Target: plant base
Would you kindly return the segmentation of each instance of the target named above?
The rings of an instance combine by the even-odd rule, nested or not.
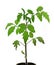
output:
[[[36,64],[29,62],[28,61],[28,65],[36,65]],[[24,63],[17,63],[19,64],[15,64],[18,65],[27,65]]]

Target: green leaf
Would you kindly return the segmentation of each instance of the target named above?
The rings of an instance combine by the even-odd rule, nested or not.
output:
[[[29,37],[33,38],[31,37],[33,37],[33,33],[31,32],[29,32]]]
[[[50,21],[50,19],[48,14],[46,14],[48,13],[43,11],[42,14],[44,18],[45,16],[45,20],[46,18],[49,23]]]
[[[9,23],[7,24],[5,29],[6,29],[10,26],[14,24],[13,23]]]
[[[15,40],[13,44],[15,48],[17,51],[17,47],[20,46],[19,41],[17,39],[16,42]]]
[[[26,15],[25,14],[25,10],[22,8],[21,8],[23,12],[22,16],[23,14],[23,20],[25,20]]]
[[[19,24],[18,28],[19,26],[19,30],[18,30],[20,34],[23,33],[26,28],[26,25],[24,23],[20,23],[22,24]]]
[[[37,37],[38,41],[43,43],[44,45],[44,41],[42,37]]]
[[[26,16],[27,15],[23,14],[23,20],[26,20]]]
[[[31,18],[32,20],[33,23],[35,19],[35,16],[33,14]]]
[[[44,10],[43,9],[42,5],[41,7],[40,5],[37,9],[37,12]]]
[[[23,35],[24,43],[26,43],[28,39],[28,32],[26,31],[24,31]]]
[[[22,8],[21,8],[24,14],[25,14],[25,10]]]
[[[12,33],[14,32],[15,26],[13,26],[9,28],[8,31],[8,36]]]
[[[36,40],[37,39],[33,38],[33,43],[35,47],[36,45]]]
[[[20,52],[23,54],[25,54],[23,50]]]
[[[24,29],[20,28],[19,29],[19,34],[23,33],[24,31]]]
[[[15,21],[16,26],[19,22],[18,20],[15,20]]]
[[[35,30],[33,26],[34,25],[28,24],[28,30],[32,32],[35,32]]]
[[[33,14],[33,11],[29,9],[26,11],[30,14]]]
[[[26,21],[27,21],[31,23],[31,18],[27,17],[26,16]]]
[[[19,32],[19,28],[16,29],[16,34],[20,33]]]
[[[22,13],[18,13],[17,18],[16,22],[15,20],[16,25],[19,23],[22,17]]]
[[[40,21],[42,21],[42,14],[40,13],[36,13],[37,16]]]
[[[25,23],[22,23],[18,25],[20,26],[18,27],[26,29],[26,27]]]

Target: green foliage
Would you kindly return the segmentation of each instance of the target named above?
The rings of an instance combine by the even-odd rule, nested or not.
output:
[[[46,18],[49,23],[50,21],[50,20],[49,16],[47,12],[43,11],[43,7],[41,6],[40,5],[37,9],[37,13],[36,14],[39,20],[42,21],[42,16],[45,17],[45,20]]]
[[[37,37],[38,41],[43,43],[44,45],[44,41],[42,37]]]
[[[24,14],[25,14],[25,10],[22,8],[21,8]]]
[[[26,21],[27,21],[31,23],[31,18],[27,17],[26,16]]]
[[[24,29],[20,28],[19,29],[19,34],[23,33],[24,31]]]
[[[22,24],[19,24],[16,30],[16,34],[18,34],[19,32],[19,34],[23,33],[26,28],[26,25],[24,23],[20,23]]]
[[[33,11],[29,9],[26,11],[30,14],[33,14]]]
[[[27,31],[24,31],[23,35],[24,43],[26,43],[28,39],[28,35],[29,36]]]
[[[37,39],[33,38],[33,43],[35,47],[36,45],[36,40]]]
[[[18,13],[17,17],[17,21],[16,19],[15,21],[16,26],[20,21],[22,16],[22,13]]]
[[[48,22],[50,22],[49,15],[47,14],[48,13],[43,11],[42,14],[44,18],[45,16],[45,20],[46,18]]]
[[[16,34],[20,33],[19,32],[19,28],[16,29]]]
[[[42,21],[42,17],[44,17],[49,23],[50,21],[50,19],[48,13],[43,11],[43,7],[41,6],[40,6],[36,9],[37,13],[35,13],[31,10],[29,9],[26,11],[22,8],[21,7],[22,11],[21,13],[18,13],[17,18],[14,23],[15,24],[11,23],[8,23],[6,26],[6,30],[9,26],[10,28],[8,30],[8,36],[14,32],[16,26],[16,34],[21,34],[22,32],[22,36],[25,44],[26,42],[27,44],[27,41],[29,37],[32,38],[33,44],[36,46],[36,39],[40,42],[42,42],[44,45],[44,41],[42,37],[39,37],[35,38],[37,39],[33,38],[34,37],[33,33],[34,35],[35,30],[33,25],[31,24],[34,23],[35,19],[35,16],[37,16],[37,18],[41,21]],[[20,45],[18,40],[16,40],[16,42],[15,40],[13,44],[16,49],[18,49],[16,48]],[[25,23],[20,23],[20,22],[23,17],[23,20],[25,20]],[[22,52],[21,50],[22,54],[24,54],[23,49]],[[30,15],[31,15],[31,17],[27,16]]]
[[[20,23],[22,24],[19,24],[18,28],[19,26],[19,33],[25,32],[23,31],[26,29],[26,25],[24,23]]]
[[[23,20],[26,20],[26,16],[27,15],[23,14]]]
[[[6,29],[10,26],[14,24],[13,23],[9,23],[7,24],[5,29]]]
[[[35,30],[33,26],[34,25],[28,24],[28,30],[32,32],[35,32]]]
[[[26,27],[25,23],[21,23],[20,25],[19,23],[19,27],[23,29],[26,29]]]
[[[29,32],[29,37],[32,38],[33,37],[33,33],[31,32]]]
[[[40,5],[37,9],[37,12],[44,10],[43,9],[42,5],[41,7]]]
[[[16,50],[17,50],[17,47],[20,46],[19,41],[17,40],[15,40],[13,44]]]
[[[42,21],[42,13],[36,13],[37,16],[40,21]]]
[[[20,52],[23,54],[25,54],[23,50]]]
[[[19,22],[18,20],[15,20],[15,21],[16,26]]]
[[[23,15],[23,19],[24,21],[26,17],[25,10],[23,8],[21,8],[23,12],[22,17]]]
[[[35,20],[35,16],[33,14],[31,18],[32,20],[33,23]]]
[[[13,31],[14,33],[15,26],[13,26],[9,28],[8,33],[8,37]]]

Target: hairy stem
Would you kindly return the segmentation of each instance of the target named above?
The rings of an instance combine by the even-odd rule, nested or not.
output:
[[[27,65],[27,44],[25,42],[25,65]]]
[[[32,39],[28,41],[27,44],[31,42],[33,39]]]
[[[27,65],[27,43],[25,41],[25,65]],[[28,23],[27,22],[26,20],[26,27]],[[26,29],[27,31],[27,28]]]
[[[24,46],[25,46],[20,40],[19,42]]]
[[[33,39],[33,38],[27,42],[27,44],[31,42]],[[36,38],[36,37],[35,36],[35,38]]]

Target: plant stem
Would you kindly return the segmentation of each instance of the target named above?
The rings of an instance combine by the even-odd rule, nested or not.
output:
[[[25,42],[25,65],[27,65],[27,44]]]
[[[31,42],[33,39],[33,37],[31,40],[27,42],[27,44]]]
[[[25,41],[25,65],[28,65],[27,60],[27,43]],[[26,27],[27,25],[27,20],[26,22]],[[27,31],[27,28],[26,29]]]
[[[24,46],[25,46],[20,40],[19,42]]]

